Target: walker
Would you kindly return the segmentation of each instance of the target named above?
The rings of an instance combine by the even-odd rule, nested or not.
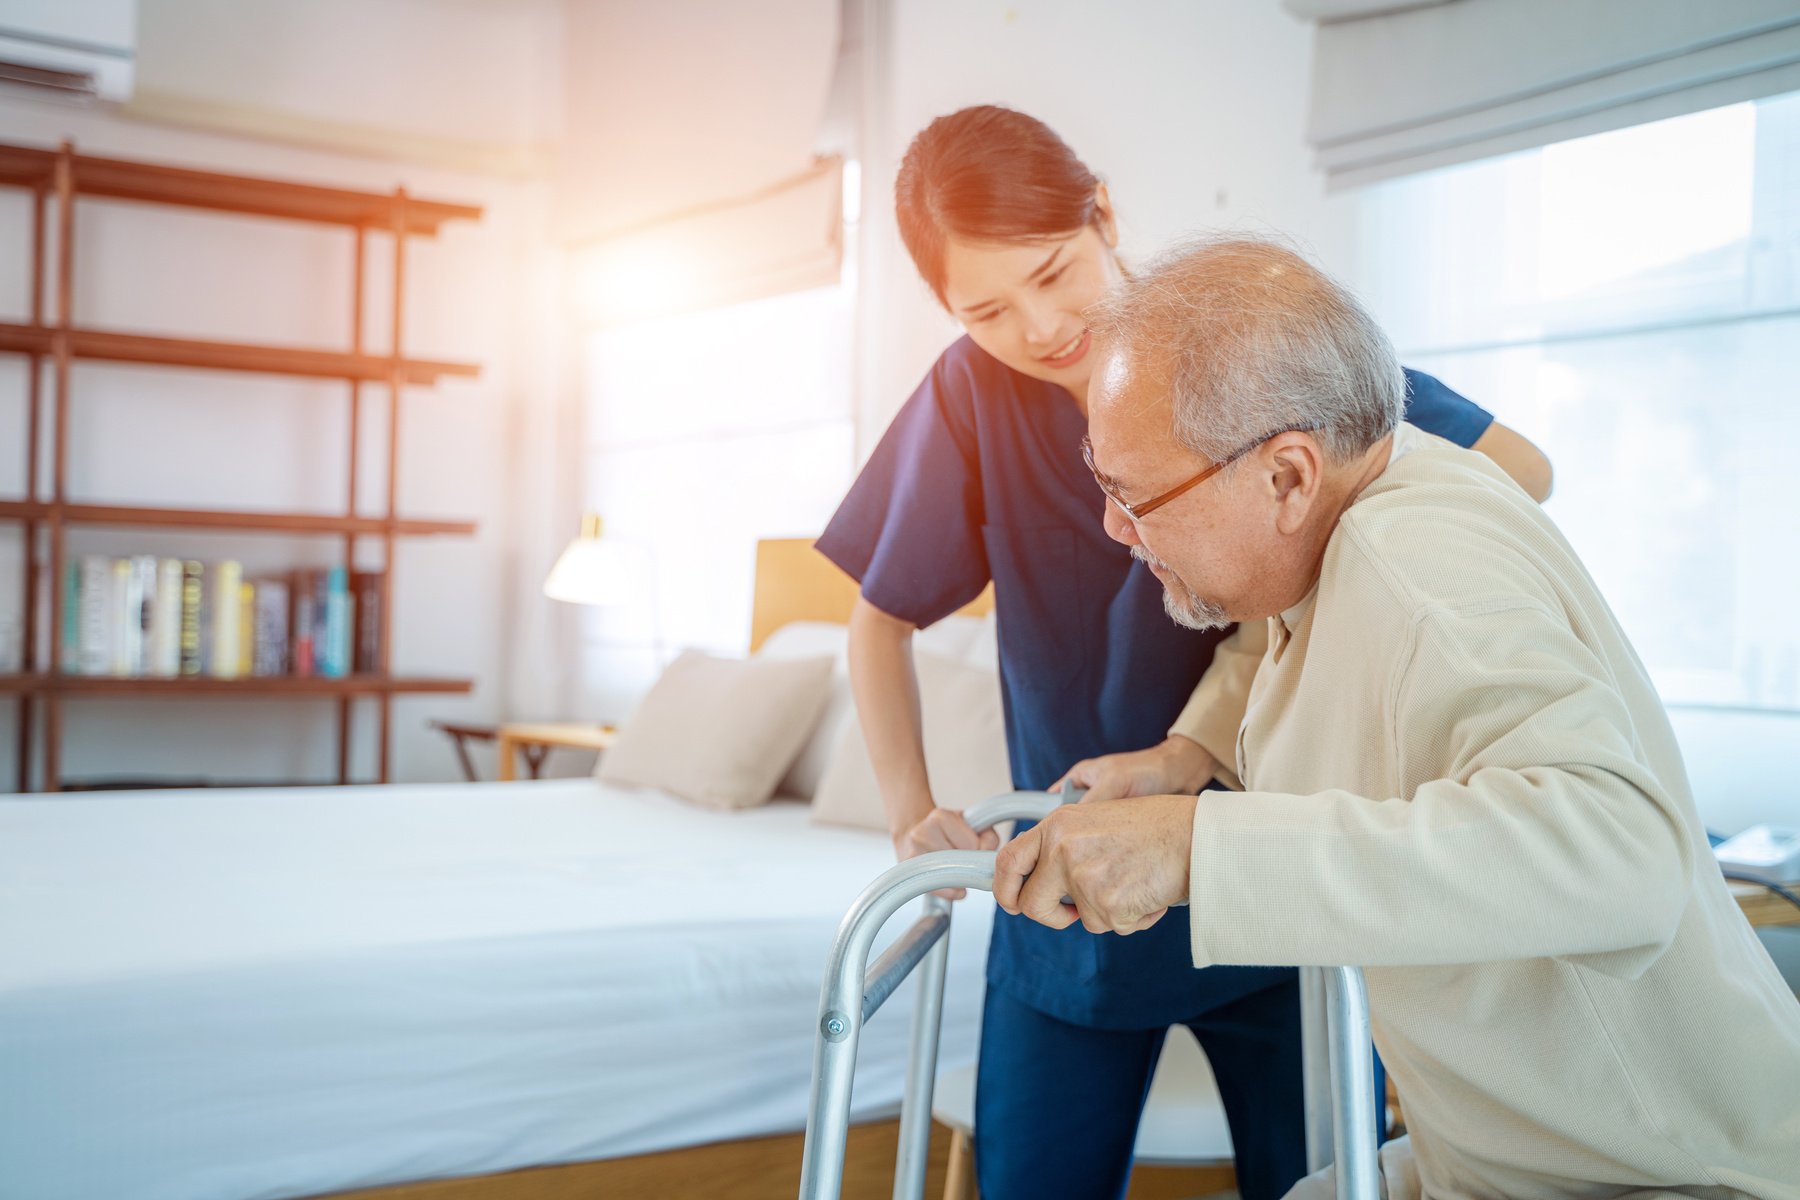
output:
[[[841,1189],[856,1054],[861,1028],[922,963],[900,1122],[894,1200],[923,1200],[950,925],[950,902],[927,894],[942,887],[992,890],[995,852],[945,851],[916,856],[889,869],[863,890],[838,927],[822,987],[799,1200],[835,1200]],[[1379,1200],[1375,1106],[1367,997],[1360,969],[1354,967],[1301,968],[1303,1056],[1309,1169],[1335,1162],[1338,1200]],[[1063,793],[1013,792],[993,797],[966,810],[964,816],[977,832],[1011,820],[1040,820],[1061,804],[1078,800],[1081,794],[1065,786]],[[876,935],[895,911],[924,895],[923,915],[870,966],[867,961]],[[1321,1053],[1319,1027],[1324,1025],[1326,1049]]]

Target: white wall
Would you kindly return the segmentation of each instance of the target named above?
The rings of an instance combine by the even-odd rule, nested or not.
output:
[[[269,138],[219,136],[9,95],[0,98],[0,138],[48,147],[69,136],[86,152],[382,191],[401,183],[418,195],[484,205],[481,222],[448,224],[440,238],[410,243],[406,352],[483,363],[482,377],[409,392],[402,401],[401,505],[406,514],[475,518],[476,538],[407,541],[397,555],[394,662],[397,671],[475,676],[474,695],[399,699],[395,706],[394,775],[404,781],[458,776],[448,744],[423,727],[428,716],[479,718],[546,710],[549,606],[536,589],[566,530],[558,446],[567,442],[557,255],[546,241],[548,185],[380,156],[310,150]],[[334,510],[343,504],[347,387],[341,385],[84,363],[74,370],[70,467],[71,497],[198,506]],[[89,201],[78,204],[75,318],[84,325],[340,347],[349,339],[350,236],[346,230]],[[331,703],[77,700],[67,701],[66,775],[177,775],[237,779],[328,778],[335,707]],[[338,553],[338,541],[81,529],[70,536],[72,552],[147,552],[241,559],[251,571],[328,563]],[[28,202],[22,192],[0,191],[0,311],[15,320],[26,312]],[[330,94],[342,64],[314,54],[283,60],[287,74],[247,97],[254,75],[233,80],[248,108],[275,111],[290,98]],[[0,495],[21,494],[24,362],[10,355],[0,361]],[[463,59],[395,58],[403,83],[446,95],[474,76]],[[383,406],[367,402],[364,432],[371,467],[360,481],[367,511],[382,497]],[[373,238],[368,345],[386,346],[387,242]],[[18,610],[19,539],[16,526],[0,530],[0,628]],[[468,46],[491,32],[491,5],[437,5],[439,25],[460,29]],[[464,124],[460,108],[406,114],[424,145]],[[311,10],[340,39],[369,4]],[[359,723],[358,773],[373,769],[373,713]],[[0,740],[0,787],[12,782],[11,733]],[[153,43],[159,1],[145,3],[146,54]],[[188,53],[225,52],[192,29]],[[186,17],[208,6],[180,0]]]

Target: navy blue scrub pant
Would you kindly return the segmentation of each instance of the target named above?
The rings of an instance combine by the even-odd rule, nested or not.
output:
[[[1129,1178],[1133,1142],[1168,1027],[1137,1030],[1098,1030],[1057,1020],[990,987],[985,1000],[976,1096],[975,1157],[981,1200],[1111,1200],[1122,1195]],[[1298,984],[1292,977],[1184,1022],[1197,1037],[1217,1080],[1235,1149],[1239,1194],[1246,1200],[1276,1200],[1306,1173]]]

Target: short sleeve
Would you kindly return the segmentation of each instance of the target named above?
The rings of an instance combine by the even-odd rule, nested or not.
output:
[[[1472,447],[1494,421],[1492,414],[1453,390],[1432,376],[1409,368],[1405,370],[1407,397],[1406,420],[1421,429],[1467,448]]]
[[[900,410],[816,544],[816,548],[859,582],[863,597],[882,611],[922,627],[949,615],[977,597],[990,578],[981,532],[984,511],[973,375],[947,353]]]

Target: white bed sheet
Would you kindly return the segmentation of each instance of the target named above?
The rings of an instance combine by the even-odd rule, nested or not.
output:
[[[812,826],[799,803],[728,813],[703,811],[661,794],[563,780],[513,784],[144,793],[0,800],[0,1198],[22,1200],[251,1200],[614,1156],[795,1129],[803,1125],[820,977],[831,933],[857,891],[892,860],[882,835]],[[992,899],[979,893],[957,906],[940,1065],[947,1069],[973,1061]],[[863,1039],[855,1097],[859,1118],[893,1110],[901,1094],[911,986],[872,1022]]]

